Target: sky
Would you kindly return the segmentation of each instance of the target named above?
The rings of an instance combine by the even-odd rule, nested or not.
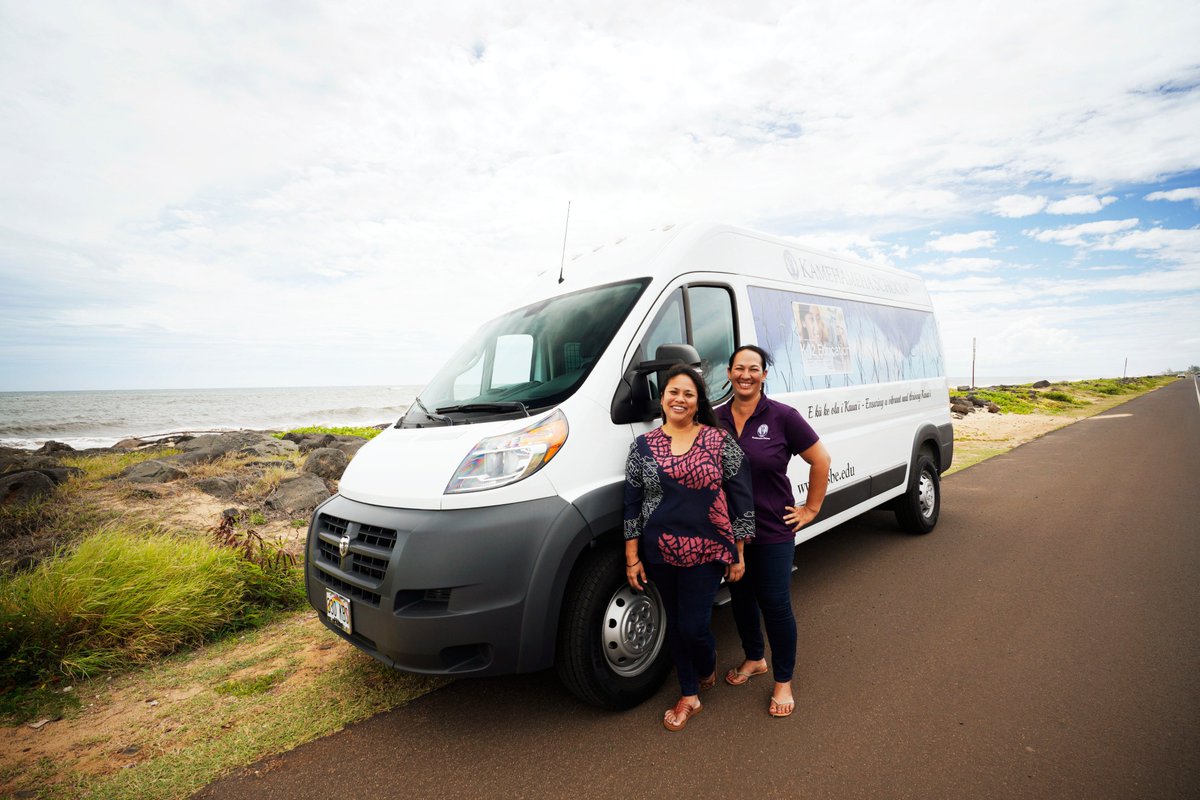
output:
[[[698,220],[735,224],[921,274],[931,290],[951,377],[976,375],[1063,378],[1152,374],[1200,363],[1200,3],[1184,2],[745,2],[461,2],[430,4],[310,2],[0,2],[0,391],[79,389],[421,384],[475,327],[506,309],[499,299],[561,259],[567,202],[571,204],[566,256],[647,228]]]

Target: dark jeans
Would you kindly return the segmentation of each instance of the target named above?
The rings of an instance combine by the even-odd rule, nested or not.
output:
[[[790,682],[795,667],[797,643],[797,628],[791,602],[791,573],[796,545],[789,541],[772,544],[758,544],[748,541],[744,548],[745,574],[740,581],[730,584],[730,590],[733,614],[747,660],[763,660],[765,653],[760,614],[771,649],[774,680],[778,682]]]
[[[726,565],[718,562],[712,562],[693,567],[676,567],[671,565],[647,563],[648,576],[655,583],[665,606],[667,636],[683,696],[696,695],[699,689],[699,679],[715,673],[716,641],[711,629],[712,608]]]

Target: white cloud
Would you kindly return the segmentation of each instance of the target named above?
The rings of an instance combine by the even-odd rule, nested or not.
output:
[[[1171,229],[1155,228],[1148,230],[1141,230],[1109,238],[1096,248],[1121,251],[1137,250],[1151,251],[1157,259],[1188,265],[1200,272],[1200,229]]]
[[[1144,199],[1151,201],[1157,201],[1161,200],[1172,201],[1183,201],[1190,200],[1200,206],[1200,187],[1188,187],[1165,191],[1158,191],[1147,194]]]
[[[1114,196],[1098,197],[1094,195],[1074,195],[1062,200],[1049,203],[1046,209],[1047,213],[1057,215],[1084,214],[1096,213],[1117,200]]]
[[[5,6],[0,47],[0,218],[1,340],[31,342],[35,331],[63,331],[83,342],[97,330],[158,331],[110,359],[121,371],[89,371],[90,385],[144,384],[166,375],[143,351],[210,342],[215,372],[198,376],[180,357],[175,379],[224,384],[218,353],[237,360],[243,338],[277,355],[256,362],[262,371],[296,351],[308,353],[310,374],[333,374],[354,352],[352,382],[417,381],[523,277],[559,262],[565,204],[573,201],[568,253],[656,224],[708,217],[808,240],[810,233],[881,263],[904,257],[932,224],[970,230],[983,209],[1010,219],[1042,211],[1059,186],[1099,193],[1200,167],[1200,91],[1159,91],[1195,76],[1195,2],[1159,0],[1152,15],[1131,4],[1021,2],[970,9],[941,0],[915,10],[881,2],[852,2],[819,10],[770,0],[737,7],[699,1],[684,14],[667,2],[580,10],[523,0],[414,6],[312,2],[287,7],[186,2],[149,6],[127,0],[71,7],[52,1]],[[928,249],[952,255],[1001,245],[999,232],[979,231],[936,238]],[[1080,227],[1041,232],[1050,241],[1121,248],[1137,243]],[[0,362],[0,388],[20,388],[38,358]],[[53,367],[67,388],[92,368],[65,350]],[[990,276],[983,262],[948,258],[932,274]],[[1183,245],[1137,248],[1165,264]],[[276,372],[255,382],[303,382],[308,376]],[[320,332],[279,319],[321,320]],[[262,302],[272,313],[247,313],[245,305]]]
[[[957,257],[935,262],[924,263],[917,268],[918,272],[929,275],[954,275],[970,273],[981,273],[992,272],[1003,266],[1005,262],[995,259],[978,257],[974,258],[966,257]]]
[[[1017,194],[1003,196],[997,200],[994,207],[993,213],[999,216],[1009,218],[1019,218],[1033,215],[1039,213],[1046,207],[1048,200],[1043,195],[1032,196]]]
[[[968,233],[944,235],[930,241],[926,245],[927,249],[939,252],[951,252],[955,253],[994,247],[997,241],[997,232],[984,230]]]
[[[1136,227],[1139,221],[1136,217],[1122,220],[1106,220],[1047,230],[1036,229],[1023,232],[1040,242],[1061,244],[1071,246],[1082,246],[1089,244],[1088,239],[1104,237]]]

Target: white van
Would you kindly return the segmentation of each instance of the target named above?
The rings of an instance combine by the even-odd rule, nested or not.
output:
[[[478,329],[421,393],[400,421],[359,450],[340,481],[339,493],[316,509],[308,532],[307,596],[327,627],[388,665],[411,673],[489,675],[556,668],[568,688],[585,701],[608,708],[629,708],[655,693],[670,669],[661,606],[655,590],[633,593],[624,578],[622,538],[623,467],[631,439],[658,424],[657,373],[677,360],[699,361],[715,406],[730,396],[725,365],[736,345],[756,343],[774,354],[767,393],[798,408],[819,434],[833,458],[828,494],[818,519],[798,533],[798,543],[881,504],[891,503],[902,529],[926,533],[938,522],[941,474],[950,466],[953,445],[943,355],[929,295],[917,276],[809,250],[787,240],[722,226],[669,227],[607,245],[566,265],[565,278],[548,273],[524,302]],[[805,500],[808,466],[794,458],[791,470],[798,502]]]

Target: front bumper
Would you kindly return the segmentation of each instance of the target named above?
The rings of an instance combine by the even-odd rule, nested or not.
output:
[[[389,508],[362,503],[337,495],[315,510],[308,537],[306,571],[307,597],[327,627],[389,666],[416,673],[488,675],[542,669],[552,662],[557,613],[561,593],[564,547],[556,543],[574,541],[588,529],[575,507],[557,497],[493,507],[444,511]],[[331,590],[351,599],[351,633],[345,633],[326,614],[326,590]]]

